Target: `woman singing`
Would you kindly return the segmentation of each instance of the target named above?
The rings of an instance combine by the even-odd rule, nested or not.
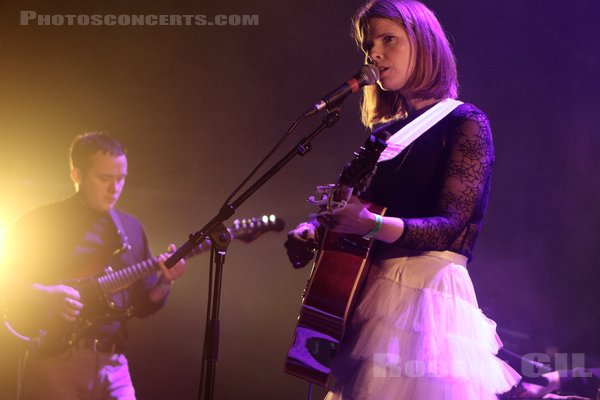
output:
[[[519,375],[495,356],[501,344],[495,332],[495,323],[484,316],[479,308],[467,267],[487,206],[494,155],[490,126],[484,113],[473,105],[455,101],[458,87],[455,59],[445,34],[433,13],[421,2],[410,0],[378,0],[369,2],[359,10],[354,20],[354,37],[365,53],[367,63],[374,65],[380,72],[378,85],[364,87],[362,106],[362,122],[371,129],[389,122],[391,133],[419,118],[441,103],[453,102],[454,108],[392,159],[380,162],[363,198],[388,208],[384,217],[373,214],[354,196],[346,207],[311,223],[303,223],[289,233],[287,245],[289,258],[296,267],[307,263],[313,254],[308,250],[312,241],[317,240],[319,223],[336,232],[359,234],[374,239],[369,275],[343,342],[334,362],[333,375],[337,380],[325,400],[496,400],[496,394],[506,392],[519,381]]]

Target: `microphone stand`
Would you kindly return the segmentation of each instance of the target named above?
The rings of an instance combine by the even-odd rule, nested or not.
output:
[[[216,365],[218,358],[220,327],[219,315],[220,309],[220,300],[224,262],[227,249],[231,241],[231,236],[223,224],[218,224],[216,232],[212,231],[209,235],[212,241],[210,262],[209,279],[209,291],[207,307],[207,311],[204,346],[202,359],[200,383],[198,394],[198,400],[201,399],[203,384],[205,389],[205,398],[212,399],[214,394],[214,386],[216,369]]]
[[[208,301],[202,364],[198,398],[200,400],[204,389],[204,400],[212,400],[214,395],[215,380],[219,346],[219,333],[220,323],[219,319],[221,288],[223,273],[223,266],[225,257],[231,238],[223,222],[231,217],[242,204],[297,155],[303,156],[312,150],[311,142],[326,128],[332,127],[340,118],[341,102],[328,110],[321,123],[310,135],[301,139],[289,152],[230,204],[223,204],[217,215],[198,231],[189,235],[189,239],[180,247],[164,262],[169,269],[210,236],[212,247],[211,252]]]

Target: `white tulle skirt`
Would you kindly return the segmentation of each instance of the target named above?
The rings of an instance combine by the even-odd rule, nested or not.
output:
[[[502,345],[495,331],[496,324],[482,313],[478,306],[473,286],[466,268],[466,257],[446,250],[445,252],[427,252],[422,255],[389,259],[375,263],[371,268],[363,294],[341,348],[334,362],[333,373],[336,381],[325,400],[496,400],[496,394],[506,392],[519,381],[520,375],[495,356]]]

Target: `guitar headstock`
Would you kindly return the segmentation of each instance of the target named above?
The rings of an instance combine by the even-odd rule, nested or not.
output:
[[[273,215],[264,215],[259,218],[252,218],[238,219],[234,220],[233,224],[229,229],[229,231],[235,239],[238,239],[248,243],[256,239],[264,233],[271,231],[279,232],[283,230],[285,226],[285,222],[280,218]]]
[[[339,184],[353,188],[364,185],[368,178],[373,174],[380,155],[387,145],[387,140],[390,135],[387,131],[377,130],[372,132],[367,139],[364,145],[360,147],[359,151],[354,153],[354,158],[345,165],[339,179]]]

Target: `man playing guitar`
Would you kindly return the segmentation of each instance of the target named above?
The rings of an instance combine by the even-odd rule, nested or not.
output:
[[[156,259],[161,272],[148,274],[131,285],[107,297],[105,307],[110,310],[123,310],[109,318],[101,318],[86,323],[78,335],[68,335],[69,331],[92,307],[74,283],[76,279],[98,275],[107,264],[117,271],[121,268],[150,258],[151,254],[143,226],[135,217],[114,208],[122,192],[128,171],[125,147],[116,140],[103,132],[91,132],[75,137],[70,150],[71,177],[74,183],[76,193],[67,199],[39,207],[22,216],[12,227],[7,237],[6,251],[2,266],[2,300],[12,315],[25,316],[28,305],[37,308],[52,323],[45,326],[36,340],[30,340],[28,354],[20,386],[24,399],[56,399],[65,400],[85,398],[104,399],[136,399],[124,351],[127,329],[126,320],[131,316],[143,318],[159,310],[165,303],[171,284],[185,272],[185,262],[181,261],[170,270],[163,263],[169,254],[163,253]],[[175,246],[170,244],[169,251],[175,251]]]

